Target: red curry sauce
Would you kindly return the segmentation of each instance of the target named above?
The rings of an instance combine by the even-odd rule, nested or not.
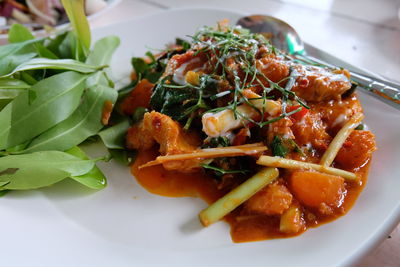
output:
[[[315,227],[334,220],[344,215],[350,210],[366,183],[368,174],[369,162],[359,169],[357,173],[362,177],[360,181],[346,184],[346,193],[343,203],[340,208],[330,215],[322,215],[303,206],[303,218],[306,223],[302,231],[292,234],[286,234],[279,231],[280,216],[254,215],[247,215],[243,214],[243,204],[225,217],[225,221],[228,222],[231,228],[231,237],[234,242],[244,242],[257,241],[269,239],[291,237],[299,235],[309,228]],[[139,170],[139,166],[144,164],[149,161],[153,160],[159,155],[158,148],[151,149],[153,150],[140,151],[135,162],[130,169],[132,173],[140,184],[150,192],[156,194],[169,197],[199,197],[209,204],[213,203],[221,197],[227,192],[219,190],[216,183],[212,177],[207,175],[201,170],[195,173],[187,173],[166,170],[160,165],[144,168]],[[281,172],[283,177],[288,176],[288,173]]]

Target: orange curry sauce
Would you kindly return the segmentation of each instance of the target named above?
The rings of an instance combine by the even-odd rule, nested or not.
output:
[[[254,215],[245,216],[241,213],[243,208],[242,205],[225,217],[225,221],[231,226],[231,237],[234,242],[244,242],[257,241],[276,238],[281,238],[297,236],[309,228],[318,226],[336,219],[346,214],[352,207],[367,181],[369,163],[358,170],[357,174],[362,177],[360,181],[347,183],[345,197],[341,209],[332,214],[325,216],[303,207],[303,214],[306,226],[303,230],[293,234],[286,234],[279,231],[280,216]],[[151,193],[169,197],[200,197],[209,204],[214,202],[223,196],[227,192],[218,190],[217,185],[213,178],[205,174],[202,170],[196,173],[185,173],[165,170],[162,165],[158,165],[140,169],[138,167],[146,163],[155,159],[159,154],[157,147],[153,149],[139,152],[135,162],[131,167],[131,171],[141,185]]]

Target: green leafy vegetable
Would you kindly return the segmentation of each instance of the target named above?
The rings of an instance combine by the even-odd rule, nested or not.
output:
[[[34,37],[31,32],[27,28],[20,24],[13,24],[10,29],[8,33],[8,41],[11,43],[17,43],[27,41],[34,39]]]
[[[103,38],[96,42],[91,52],[86,60],[86,64],[98,66],[106,65],[110,64],[111,58],[113,54],[119,45],[121,40],[115,36],[109,36]],[[88,78],[87,84],[90,88],[90,86],[94,86],[98,84],[103,84],[103,85],[111,87],[109,78],[108,79],[107,68],[102,71],[95,74]]]
[[[64,152],[54,151],[44,151],[30,154],[5,156],[0,158],[0,172],[2,172],[0,179],[1,189],[7,189],[20,190],[33,189],[51,185],[60,181],[68,177],[80,176],[89,172],[95,165],[95,160],[83,160]],[[10,169],[16,170],[12,172],[3,172]]]
[[[130,126],[129,121],[126,119],[121,122],[113,126],[99,132],[99,134],[98,134],[106,147],[110,149],[124,149],[125,147],[125,136],[127,131]]]
[[[30,85],[20,80],[15,79],[11,78],[0,78],[0,111],[11,101],[18,96],[22,92],[30,87]]]
[[[129,165],[134,162],[135,159],[137,155],[137,151],[135,150],[131,150],[113,149],[109,149],[110,154],[112,158],[112,159],[121,164],[125,165]]]
[[[106,69],[116,48],[119,44],[119,39],[114,36],[105,37],[97,42],[90,52],[90,31],[84,11],[84,0],[62,0],[75,32],[65,32],[54,37],[36,39],[26,27],[18,24],[13,25],[9,33],[10,44],[0,47],[0,119],[0,196],[11,190],[29,190],[51,185],[66,178],[70,178],[92,189],[102,189],[107,185],[105,176],[95,164],[99,159],[91,160],[77,145],[94,136],[104,127],[102,119],[105,103],[116,103],[117,93]]]
[[[146,63],[146,62],[143,58],[135,57],[131,58],[131,63],[135,71],[138,78],[138,80],[145,79],[149,80],[150,82],[155,83],[158,81],[161,76],[163,72],[163,68],[161,68],[161,70],[157,68],[157,62],[153,55],[149,52],[145,54],[152,60],[150,63]]]
[[[81,46],[84,54],[87,55],[89,51],[91,43],[91,34],[89,24],[87,20],[86,16],[84,12],[84,0],[61,0],[67,14],[77,38],[78,45]],[[79,59],[78,55],[75,59]]]
[[[1,191],[0,192],[0,197],[3,197],[4,196],[12,190],[3,190]]]
[[[11,56],[17,54],[17,53],[22,54],[30,53],[34,52],[35,48],[34,48],[33,44],[40,42],[44,39],[39,39],[28,40],[23,42],[8,44],[9,45],[0,46],[0,57],[2,60],[1,65],[4,65],[4,60],[5,60]]]
[[[26,89],[30,87],[30,85],[29,85],[23,81],[17,79],[6,77],[8,78],[0,78],[0,89]]]
[[[110,101],[114,102],[117,97],[117,93],[114,89],[103,86],[99,86],[96,88],[92,87],[88,89],[83,97],[82,103],[69,118],[63,121],[34,139],[26,149],[26,150],[20,152],[27,153],[46,150],[59,150],[63,151],[79,144],[89,137],[98,133],[104,126],[101,121],[102,114],[105,102]]]
[[[99,40],[95,43],[92,51],[89,55],[86,61],[87,64],[100,66],[109,64],[111,60],[113,54],[119,45],[120,44],[120,40],[118,37],[114,36],[108,36]]]
[[[17,145],[34,137],[69,117],[77,107],[79,105],[87,77],[87,75],[79,74],[75,72],[65,72],[40,81],[29,90],[35,94],[35,99],[31,102],[28,92],[20,94],[5,108],[12,107],[12,117],[10,123],[4,124],[4,128],[0,132],[0,149],[8,148]],[[1,110],[0,115],[1,122],[1,113],[10,111]]]
[[[82,73],[92,73],[96,71],[105,67],[106,66],[95,66],[83,63],[79,61],[68,59],[58,59],[58,60],[42,58],[33,58],[19,65],[14,69],[10,72],[1,76],[0,77],[1,78],[10,76],[18,72],[23,71],[41,69],[48,69],[69,70],[74,71]]]
[[[104,144],[108,149],[111,156],[114,160],[124,165],[128,165],[131,164],[136,156],[136,151],[130,151],[125,148],[125,138],[127,131],[130,126],[129,120],[125,118],[117,124],[104,130],[99,133],[100,138]]]
[[[36,56],[37,54],[34,52],[23,52],[25,53],[20,53],[16,54],[8,55],[1,60],[0,63],[0,77],[7,75],[20,65],[30,60]]]
[[[107,182],[106,178],[100,169],[95,165],[94,166],[88,173],[78,176],[71,176],[72,179],[88,187],[96,190],[105,188],[107,184]],[[78,147],[74,147],[69,150],[66,152],[74,156],[83,160],[89,160],[89,157]]]
[[[152,94],[150,102],[151,107],[156,110],[171,117],[175,120],[183,122],[186,118],[184,129],[188,130],[194,117],[198,116],[211,109],[209,104],[213,101],[212,97],[217,93],[217,81],[210,75],[204,74],[199,77],[199,85],[197,86],[189,84],[183,85],[178,85],[173,82],[171,76],[167,76],[157,83]]]

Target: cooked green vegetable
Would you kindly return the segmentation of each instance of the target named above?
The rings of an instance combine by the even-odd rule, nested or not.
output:
[[[275,136],[271,144],[272,151],[274,156],[285,157],[289,151],[288,147],[284,144],[281,137],[277,136]]]

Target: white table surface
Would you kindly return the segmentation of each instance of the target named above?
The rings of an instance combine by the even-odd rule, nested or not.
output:
[[[193,7],[197,6],[223,8],[254,14],[267,14],[285,20],[295,28],[306,42],[338,57],[352,64],[372,71],[393,80],[400,81],[400,21],[399,16],[400,0],[244,0],[204,0],[200,1],[182,0],[123,0],[120,4],[104,15],[91,21],[91,26],[96,27],[130,19],[130,18],[153,13],[165,9],[180,7]],[[380,266],[391,267],[400,266],[400,227],[398,226],[389,237],[381,244],[367,257],[360,262],[358,266]]]

